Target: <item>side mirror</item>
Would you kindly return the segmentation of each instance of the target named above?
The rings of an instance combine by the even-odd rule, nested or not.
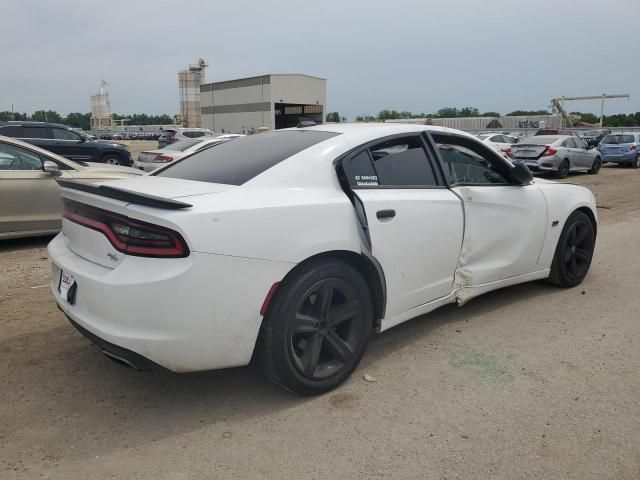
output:
[[[533,177],[531,172],[524,163],[516,163],[513,168],[510,172],[510,177],[514,184],[519,185],[528,185],[532,181]]]
[[[49,160],[45,160],[43,166],[43,171],[52,175],[53,176],[60,176],[62,172],[60,170],[58,166],[55,162]]]

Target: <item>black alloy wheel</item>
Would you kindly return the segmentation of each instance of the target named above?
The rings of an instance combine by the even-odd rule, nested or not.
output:
[[[304,395],[318,394],[333,389],[349,377],[362,358],[373,329],[373,310],[370,293],[366,283],[358,271],[350,265],[340,260],[326,259],[311,262],[296,269],[287,276],[278,288],[265,317],[257,357],[265,374],[269,380],[293,392]]]
[[[341,279],[330,278],[322,280],[309,289],[300,301],[298,309],[289,331],[289,353],[300,374],[312,380],[328,378],[338,373],[351,362],[358,346],[367,333],[370,323],[364,316],[364,311],[357,292],[353,286]]]
[[[600,157],[596,157],[596,158],[593,163],[591,169],[587,171],[590,174],[598,174],[599,171],[602,165],[602,161],[601,161]]]
[[[595,230],[591,219],[583,212],[575,211],[568,219],[558,242],[551,269],[551,273],[549,278],[551,282],[564,287],[572,287],[578,285],[585,277],[590,267],[595,246]]]
[[[558,168],[556,176],[561,179],[562,179],[566,178],[569,174],[570,170],[570,166],[569,162],[566,158],[565,160],[563,160]]]

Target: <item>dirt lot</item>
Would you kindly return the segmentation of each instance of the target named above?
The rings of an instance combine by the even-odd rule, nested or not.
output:
[[[570,180],[592,187],[598,199],[601,227],[592,271],[581,287],[565,291],[539,283],[516,286],[481,297],[460,308],[450,306],[376,336],[360,368],[341,389],[313,399],[296,398],[265,382],[252,368],[191,375],[141,373],[118,367],[75,331],[57,310],[45,285],[50,281],[45,239],[0,242],[0,479],[104,479],[269,478],[600,479],[640,479],[640,296],[637,292],[640,265],[640,171],[606,166],[598,176],[576,175]],[[363,373],[374,376],[376,382],[363,381]]]

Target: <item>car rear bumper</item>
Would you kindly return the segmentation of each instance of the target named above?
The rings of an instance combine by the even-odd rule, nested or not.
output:
[[[273,283],[280,281],[293,264],[193,252],[188,258],[164,259],[127,256],[114,268],[103,267],[76,254],[66,245],[62,232],[50,242],[48,249],[53,271],[51,289],[58,306],[72,322],[90,334],[90,338],[109,352],[115,350],[110,345],[129,352],[171,371],[184,372],[208,370],[245,365],[250,361],[262,319],[259,313],[264,299]],[[61,270],[73,276],[78,287],[72,303],[62,298],[59,289]]]
[[[544,160],[534,160],[514,159],[517,161],[524,164],[533,172],[538,172],[542,173],[547,172],[556,172],[560,164],[560,160],[554,159],[549,159],[545,158]]]
[[[167,165],[167,163],[157,163],[145,162],[135,161],[134,164],[134,168],[138,169],[145,172],[151,172],[159,168]]]
[[[602,154],[602,158],[603,162],[616,163],[631,163],[635,162],[638,155],[635,151],[623,154]]]

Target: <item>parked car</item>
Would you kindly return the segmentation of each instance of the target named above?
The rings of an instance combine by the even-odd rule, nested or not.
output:
[[[579,285],[589,270],[596,237],[596,209],[594,195],[583,186],[534,180],[526,166],[513,164],[471,135],[460,131],[422,125],[382,124],[333,124],[306,128],[273,131],[229,141],[184,158],[143,177],[103,183],[93,188],[70,180],[60,181],[65,203],[63,232],[48,245],[53,274],[52,294],[74,326],[122,364],[187,372],[246,365],[254,358],[270,380],[300,394],[319,394],[338,386],[356,369],[373,331],[383,331],[448,303],[461,303],[490,290],[542,278],[564,287]]]
[[[166,129],[162,131],[158,139],[158,148],[162,148],[170,144],[181,140],[197,138],[205,136],[215,136],[214,132],[208,129],[200,128],[177,128],[173,129]]]
[[[141,152],[138,159],[133,166],[146,172],[150,172],[171,162],[191,154],[211,147],[244,135],[222,135],[218,137],[203,137],[178,141],[160,149],[150,150]]]
[[[534,172],[542,172],[553,173],[559,178],[566,178],[570,172],[581,171],[586,171],[592,174],[597,174],[602,164],[601,154],[598,150],[589,148],[583,140],[576,136],[561,135],[532,136],[524,139],[511,149],[511,156],[514,163],[523,163]]]
[[[496,150],[504,156],[508,156],[508,152],[510,151],[512,146],[518,142],[518,140],[512,136],[500,133],[498,134],[490,133],[478,134],[478,138],[484,143],[490,146]]]
[[[580,137],[591,147],[596,147],[603,139],[607,135],[612,132],[608,129],[596,129],[592,130],[588,130],[581,133]]]
[[[535,136],[544,135],[562,135],[577,136],[576,132],[572,131],[572,130],[556,128],[541,128],[534,134]]]
[[[91,139],[86,135],[67,126],[53,123],[18,121],[13,122],[0,122],[0,135],[16,138],[40,147],[74,161],[81,161],[103,163],[115,165],[129,166],[133,164],[130,153],[124,145],[108,141]]]
[[[627,132],[619,134],[612,134],[606,135],[600,143],[598,149],[602,156],[603,162],[609,162],[629,165],[633,168],[640,168],[640,132]]]
[[[79,164],[28,143],[0,135],[0,239],[56,234],[61,228],[63,206],[56,178],[82,180],[83,182],[137,176],[142,173],[132,168],[94,163]]]

